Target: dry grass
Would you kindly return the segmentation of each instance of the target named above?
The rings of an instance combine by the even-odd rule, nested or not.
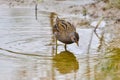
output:
[[[107,7],[111,8],[109,7],[115,7],[120,9],[120,0],[101,0],[108,4]]]
[[[120,10],[120,0],[109,0],[110,5],[113,7],[119,8]]]

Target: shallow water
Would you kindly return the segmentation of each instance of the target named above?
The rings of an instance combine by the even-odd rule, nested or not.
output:
[[[40,10],[37,19],[39,20],[36,20],[35,13],[35,11],[33,7],[25,8],[20,7],[16,8],[0,8],[0,65],[0,80],[100,80],[100,78],[96,78],[96,64],[100,63],[101,58],[98,54],[103,52],[97,52],[101,47],[100,41],[93,31],[93,28],[86,28],[82,29],[79,27],[77,27],[77,32],[79,33],[80,39],[79,44],[79,48],[75,43],[68,45],[68,50],[70,51],[64,51],[64,45],[60,42],[58,42],[57,53],[56,55],[56,51],[55,40],[54,40],[52,32],[51,19],[50,17],[52,12],[45,10]],[[73,4],[71,0],[69,5],[70,5]],[[67,14],[62,14],[65,15]],[[98,31],[101,33],[99,30]]]

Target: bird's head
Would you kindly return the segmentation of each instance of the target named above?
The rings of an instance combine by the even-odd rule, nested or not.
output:
[[[71,35],[71,40],[77,44],[77,46],[79,46],[79,42],[78,44],[79,40],[79,36],[77,32],[73,32]]]

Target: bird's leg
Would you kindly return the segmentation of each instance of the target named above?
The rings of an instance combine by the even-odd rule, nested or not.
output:
[[[65,47],[65,51],[67,51],[67,45],[65,43],[64,49]]]

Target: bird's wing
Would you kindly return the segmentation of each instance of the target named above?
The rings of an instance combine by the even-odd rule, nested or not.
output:
[[[76,28],[74,27],[75,26],[70,23],[70,22],[63,20],[62,19],[59,23],[60,26],[58,26],[64,30],[64,31],[68,31],[71,32],[76,31]]]
[[[66,22],[68,26],[68,30],[72,32],[76,31],[76,29],[74,25],[69,22]]]
[[[76,28],[74,27],[75,26],[70,23],[70,22],[63,20],[59,20],[59,22],[58,20],[53,28],[53,32],[66,33],[76,32]]]

